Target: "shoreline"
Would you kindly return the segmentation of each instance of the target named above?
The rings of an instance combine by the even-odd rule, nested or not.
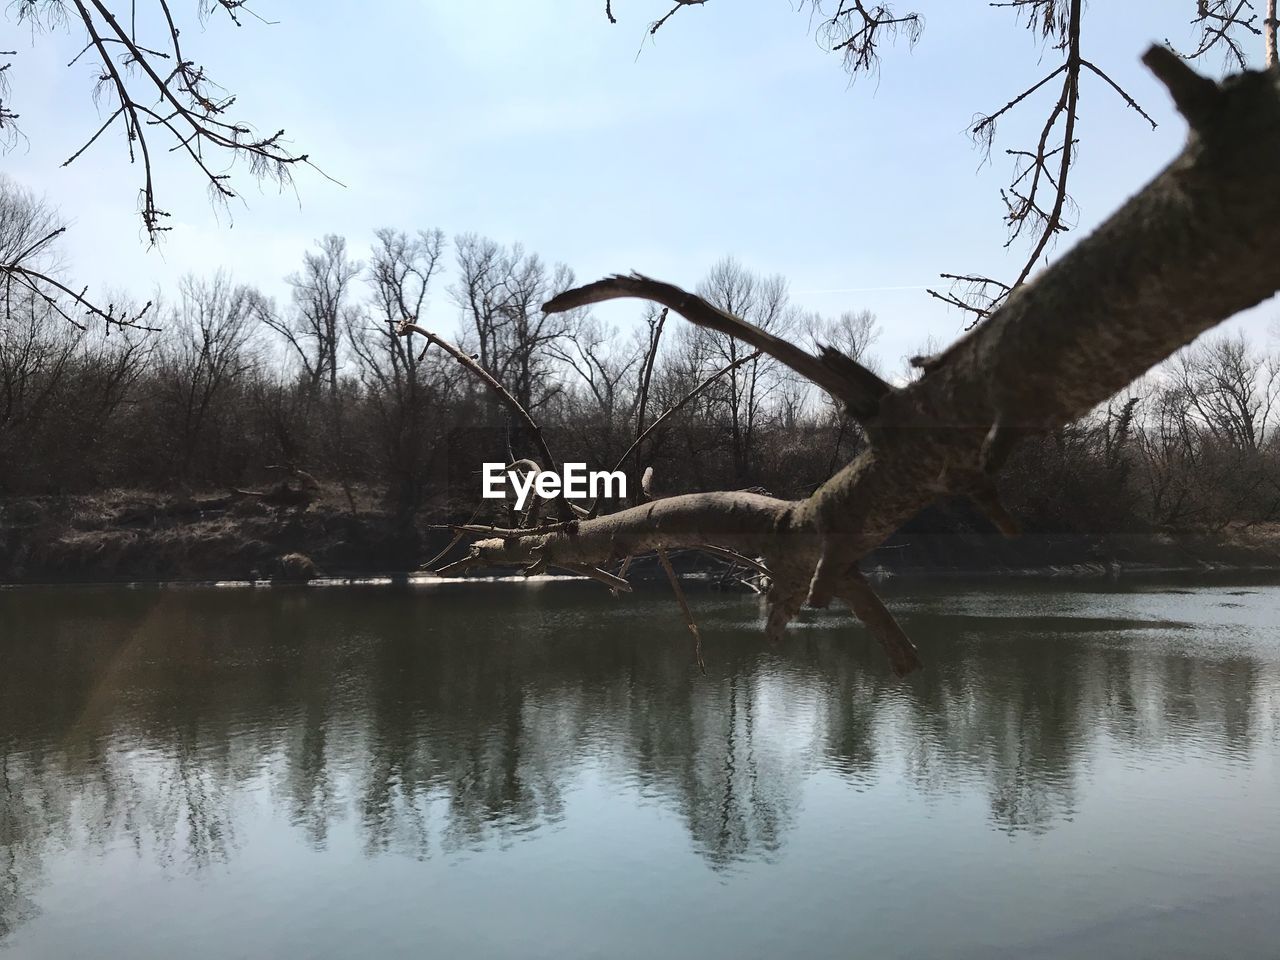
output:
[[[354,513],[336,503],[318,502],[304,509],[274,508],[251,499],[215,500],[131,491],[111,491],[95,496],[30,498],[0,501],[0,587],[112,584],[258,586],[269,584],[433,584],[445,581],[420,571],[422,560],[437,555],[450,538],[434,525],[450,513],[444,507],[408,520],[371,508]],[[862,561],[863,573],[874,580],[1047,579],[1097,579],[1160,576],[1264,575],[1280,572],[1280,524],[1207,531],[1105,533],[1030,531],[1012,540],[942,512],[918,517]],[[688,549],[672,553],[673,566],[687,579],[732,582],[725,562]],[[632,581],[666,579],[655,559],[647,556],[631,564]],[[464,578],[472,583],[524,580],[517,568]],[[543,575],[534,582],[579,579]]]
[[[237,590],[367,588],[445,588],[466,586],[595,584],[599,582],[585,576],[542,574],[526,577],[516,572],[489,576],[441,577],[422,571],[400,571],[343,576],[322,576],[305,580],[189,578],[129,579],[63,579],[0,581],[0,590],[85,588]],[[914,584],[941,582],[961,584],[1008,580],[1042,582],[1125,581],[1201,579],[1207,583],[1222,580],[1280,580],[1280,563],[1245,565],[1216,564],[1169,566],[1083,564],[1066,567],[980,570],[919,569],[888,572],[879,570],[867,571],[867,578],[882,583],[900,582]],[[714,573],[691,569],[680,574],[683,583],[724,592],[752,595],[746,588],[722,585]],[[632,581],[637,588],[666,585],[665,579],[646,575]]]

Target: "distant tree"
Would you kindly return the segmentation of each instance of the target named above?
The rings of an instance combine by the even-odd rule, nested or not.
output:
[[[163,412],[171,434],[175,476],[185,481],[212,479],[224,465],[223,456],[236,438],[229,433],[229,422],[238,403],[242,379],[254,363],[250,348],[254,316],[261,295],[248,286],[236,284],[221,271],[208,280],[188,275],[180,284],[178,302],[165,319],[170,331],[161,348]]]
[[[441,270],[445,241],[442,231],[422,231],[413,236],[385,228],[377,232],[365,277],[373,294],[369,313],[350,325],[349,339],[374,417],[380,476],[384,478],[398,514],[407,517],[420,506],[427,492],[435,452],[442,449],[447,419],[442,408],[449,389],[448,369],[429,363],[428,351],[419,354],[410,340],[399,335],[399,324],[406,319],[414,323],[425,323],[424,309],[431,286]]]
[[[779,275],[764,277],[752,273],[731,257],[716,262],[698,288],[699,295],[714,307],[739,317],[773,336],[790,336],[797,325],[797,312],[791,305],[786,280]],[[779,383],[777,366],[769,357],[758,357],[729,371],[722,381],[722,393],[730,432],[735,483],[751,480],[758,427],[764,405]],[[751,348],[732,335],[695,327],[691,336],[705,340],[713,363],[732,364],[752,353]]]
[[[1267,356],[1251,346],[1241,332],[1230,336],[1218,336],[1183,350],[1177,356],[1173,365],[1174,376],[1188,404],[1188,412],[1209,435],[1219,442],[1241,451],[1256,452],[1270,440],[1274,426],[1273,411],[1280,396],[1280,356]]]
[[[301,365],[304,381],[313,396],[319,396],[322,391],[331,397],[337,394],[343,341],[354,310],[353,285],[362,270],[361,264],[348,258],[346,239],[330,233],[317,242],[315,251],[305,253],[303,269],[289,276],[288,281],[292,291],[290,307],[280,314],[273,304],[264,301],[259,304],[259,318],[272,330],[278,334]]]
[[[470,233],[455,239],[457,278],[449,291],[455,303],[463,310],[467,343],[475,344],[480,364],[506,386],[524,408],[532,413],[545,404],[561,387],[547,377],[553,352],[569,331],[570,319],[542,312],[542,303],[573,284],[572,272],[562,264],[549,269],[536,254],[527,254],[520,245],[508,247]]]

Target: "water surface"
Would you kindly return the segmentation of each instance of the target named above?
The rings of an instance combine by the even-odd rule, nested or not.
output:
[[[762,638],[756,600],[711,592],[694,597],[710,675],[699,676],[677,608],[660,592],[615,600],[595,585],[498,585],[389,589],[65,589],[0,591],[0,958],[681,957],[1280,957],[1280,587],[1005,585],[896,588],[890,601],[929,662],[922,675],[896,682],[863,631],[833,614],[808,613],[777,648]]]

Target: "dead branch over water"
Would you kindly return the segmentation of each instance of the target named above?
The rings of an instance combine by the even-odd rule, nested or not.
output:
[[[1163,47],[1153,47],[1143,60],[1166,87],[1191,129],[1186,146],[1167,168],[1051,268],[1012,292],[990,319],[931,360],[922,378],[894,389],[852,361],[827,351],[818,357],[762,331],[678,288],[638,275],[613,277],[563,293],[544,306],[551,313],[622,296],[650,299],[679,313],[691,322],[733,335],[778,359],[841,399],[864,425],[871,446],[805,499],[789,501],[746,491],[676,495],[547,533],[522,531],[473,543],[467,565],[602,567],[639,554],[711,544],[764,560],[770,571],[768,632],[777,636],[804,605],[822,607],[843,598],[884,645],[895,673],[907,673],[919,664],[909,641],[861,576],[857,563],[922,508],[945,495],[971,495],[1006,528],[1012,521],[995,500],[991,479],[1020,440],[1078,418],[1210,327],[1274,294],[1280,287],[1280,200],[1269,186],[1280,163],[1280,78],[1273,72],[1245,72],[1218,84],[1194,72],[1180,57]]]

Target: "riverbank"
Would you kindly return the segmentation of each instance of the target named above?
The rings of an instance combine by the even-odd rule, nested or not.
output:
[[[412,572],[446,546],[448,537],[422,518],[406,523],[369,505],[353,512],[345,502],[323,497],[307,505],[274,503],[260,495],[177,496],[116,490],[95,496],[23,498],[0,502],[0,583],[63,583],[165,581],[304,581],[319,578],[368,578]],[[1088,576],[1183,571],[1280,569],[1280,525],[1207,532],[1097,534],[1030,532],[1011,541],[941,511],[909,525],[863,563],[872,576]],[[676,558],[680,570],[719,580],[727,570],[722,562],[689,550]],[[658,565],[637,561],[631,574],[639,579],[661,578]]]

